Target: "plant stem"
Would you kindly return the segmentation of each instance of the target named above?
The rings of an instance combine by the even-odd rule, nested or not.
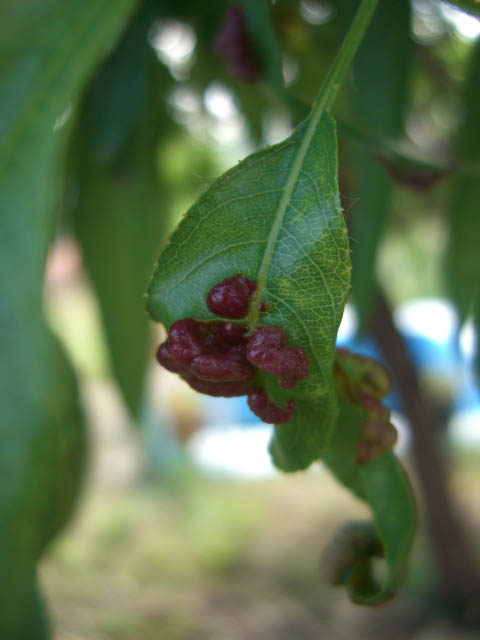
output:
[[[362,40],[376,8],[379,0],[363,0],[363,1],[346,36],[343,41],[342,45],[329,70],[322,86],[315,101],[314,111],[321,114],[326,110],[330,109],[335,99],[342,82],[343,78],[351,63]]]

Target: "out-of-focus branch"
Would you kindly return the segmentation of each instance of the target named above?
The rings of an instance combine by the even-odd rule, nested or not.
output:
[[[421,390],[416,370],[407,351],[404,341],[394,324],[390,308],[384,295],[379,291],[371,325],[377,341],[398,386],[405,414],[410,423],[412,432],[412,442],[417,474],[421,485],[424,511],[438,570],[441,594],[447,601],[465,615],[476,610],[480,595],[480,577],[475,565],[475,559],[457,514],[455,512],[448,490],[445,464],[440,453],[437,436],[438,431],[435,419],[426,403]]]

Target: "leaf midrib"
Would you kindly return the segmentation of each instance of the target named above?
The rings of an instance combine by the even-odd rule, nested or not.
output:
[[[247,318],[249,333],[253,333],[258,323],[259,309],[259,305],[265,292],[268,276],[272,262],[276,244],[285,216],[288,207],[291,201],[291,197],[299,176],[307,153],[319,122],[324,112],[323,105],[318,105],[310,115],[310,121],[299,148],[296,154],[286,183],[280,201],[276,210],[272,226],[267,238],[267,243],[257,278],[257,286],[256,291],[250,312]]]

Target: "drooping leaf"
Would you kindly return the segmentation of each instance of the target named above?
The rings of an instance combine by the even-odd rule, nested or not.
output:
[[[480,265],[478,257],[478,241],[480,230],[479,206],[480,200],[480,179],[476,176],[463,174],[456,176],[453,182],[453,191],[450,209],[450,230],[447,257],[447,281],[450,295],[457,308],[462,322],[472,313],[476,326],[480,325]],[[464,120],[458,135],[457,150],[460,161],[478,165],[480,161],[480,46],[478,42],[471,53],[470,69],[463,98],[464,112]],[[477,349],[477,368],[480,372],[480,356]]]
[[[369,506],[372,511],[374,526],[381,544],[388,571],[388,575],[384,583],[379,585],[375,584],[369,593],[363,593],[351,586],[348,592],[354,601],[362,604],[377,605],[392,597],[404,580],[416,528],[416,508],[410,483],[402,466],[394,454],[385,452],[382,456],[364,465],[361,473]]]
[[[356,461],[357,454],[356,445],[361,435],[362,425],[365,418],[364,412],[342,395],[338,397],[339,405],[339,414],[327,449],[322,458],[322,462],[326,464],[339,482],[346,486],[354,494],[361,499],[365,499],[365,490],[362,480],[360,467]]]
[[[326,551],[326,559],[330,574],[335,576],[334,583],[346,585],[350,598],[359,604],[377,605],[392,597],[404,579],[416,528],[416,506],[409,480],[395,454],[388,451],[365,463],[359,464],[357,460],[357,445],[362,435],[363,428],[368,416],[359,398],[337,387],[339,410],[336,426],[323,460],[335,477],[358,497],[366,502],[372,511],[373,521],[371,527],[353,527],[353,534],[348,539],[343,535],[343,548],[338,549],[338,542],[334,541]],[[371,562],[374,557],[384,557],[387,567],[387,575],[383,583],[378,583],[372,570]]]
[[[360,46],[353,64],[354,89],[352,99],[354,121],[375,132],[378,137],[395,138],[401,134],[404,114],[408,98],[408,87],[412,58],[412,45],[410,37],[410,3],[386,0],[380,3],[364,40]],[[350,195],[357,200],[352,214],[351,231],[353,255],[352,290],[361,325],[366,321],[373,299],[377,250],[385,228],[390,209],[392,186],[389,176],[367,149],[360,145],[354,145],[351,151],[352,157],[354,188]]]
[[[147,8],[137,16],[124,35],[118,47],[105,63],[90,87],[81,109],[81,115],[72,148],[78,197],[73,212],[73,218],[82,249],[84,262],[98,297],[114,376],[130,411],[135,416],[140,408],[149,342],[149,322],[144,310],[144,293],[166,224],[168,202],[154,163],[158,142],[169,121],[164,106],[164,94],[169,83],[167,71],[160,65],[147,39],[153,19],[152,12]]]
[[[133,0],[123,0],[114,4],[105,0],[43,2],[32,0],[2,8],[2,34],[0,44],[0,179],[1,241],[0,264],[2,299],[0,307],[3,364],[0,376],[0,396],[2,404],[0,474],[0,637],[14,640],[25,635],[30,619],[39,621],[40,611],[32,594],[36,560],[67,517],[77,490],[83,455],[83,428],[77,401],[78,393],[73,375],[61,351],[43,325],[41,297],[44,266],[48,243],[54,228],[54,214],[62,152],[65,142],[65,123],[91,71],[112,46],[134,5]]]
[[[282,326],[288,334],[291,343],[303,347],[308,354],[311,370],[309,377],[290,391],[280,388],[273,377],[269,377],[267,388],[272,397],[281,404],[292,398],[296,404],[293,420],[276,427],[271,449],[274,461],[281,469],[290,471],[305,468],[322,454],[336,416],[336,405],[331,373],[335,339],[349,287],[350,264],[343,217],[339,204],[336,171],[337,164],[335,127],[331,117],[324,112],[319,122],[309,117],[283,142],[252,155],[218,179],[189,211],[161,253],[149,291],[147,304],[151,317],[169,328],[174,321],[187,316],[210,321],[215,317],[206,307],[206,296],[211,287],[225,278],[240,273],[257,282],[257,300],[267,302],[268,309],[260,318],[255,304],[247,322],[251,331],[261,324]]]
[[[78,391],[73,374],[61,350],[44,328],[40,326],[26,335],[27,345],[16,355],[15,367],[11,366],[2,377],[2,393],[9,393],[11,401],[3,400],[2,428],[1,432],[3,445],[0,456],[0,467],[3,479],[0,489],[0,630],[7,637],[16,638],[17,629],[27,621],[31,586],[37,560],[49,542],[66,522],[74,504],[82,472],[85,452],[85,437],[83,421],[78,402]]]

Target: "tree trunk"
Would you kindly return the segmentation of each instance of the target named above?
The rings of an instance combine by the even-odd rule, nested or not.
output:
[[[383,294],[379,293],[371,325],[377,341],[398,386],[405,414],[410,423],[412,434],[412,444],[417,474],[421,487],[425,517],[438,572],[440,594],[443,600],[455,609],[465,622],[480,623],[480,577],[476,568],[475,559],[468,541],[449,494],[446,469],[438,444],[437,435],[438,431],[435,419],[426,403],[421,390],[416,370],[407,351],[404,341],[394,324],[389,306]]]

